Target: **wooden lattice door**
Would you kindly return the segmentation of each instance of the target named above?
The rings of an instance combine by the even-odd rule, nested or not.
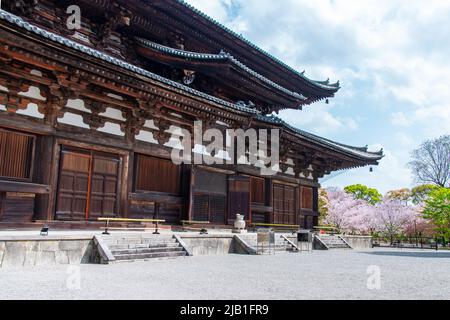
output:
[[[296,200],[295,202],[296,191],[295,187],[279,184],[274,184],[273,187],[273,222],[276,224],[286,224],[293,225],[297,222],[295,220],[296,206]]]
[[[196,221],[208,221],[214,224],[223,225],[225,222],[227,206],[227,195],[226,174],[218,173],[196,168],[193,174],[193,178],[195,182],[193,186],[193,195],[192,199],[193,203],[192,208],[192,219]]]
[[[284,222],[284,189],[282,185],[274,184],[273,187],[273,223],[278,224],[283,224]]]
[[[111,217],[116,215],[117,196],[118,176],[120,159],[110,156],[98,155],[94,154],[92,160],[93,162],[91,178],[89,219],[96,219],[99,217]]]
[[[235,219],[237,213],[243,215],[245,220],[250,221],[252,216],[250,215],[251,209],[250,202],[251,204],[250,189],[250,179],[247,177],[233,177],[235,176],[229,178],[229,191],[228,189],[229,199],[228,218],[230,221]]]
[[[111,217],[116,215],[118,192],[118,180],[120,159],[112,155],[108,155],[98,154],[92,151],[86,150],[76,150],[62,148],[61,156],[59,178],[57,192],[56,215],[56,220],[66,220],[79,221],[99,218],[97,217],[107,216]]]

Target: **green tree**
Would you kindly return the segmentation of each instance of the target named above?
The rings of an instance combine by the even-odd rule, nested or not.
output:
[[[425,207],[423,211],[423,216],[427,219],[431,220],[434,224],[436,226],[436,230],[439,235],[448,239],[450,236],[450,188],[438,188],[429,193],[428,200],[425,200]]]
[[[439,186],[431,184],[427,184],[423,185],[420,185],[416,187],[414,187],[411,191],[411,198],[413,203],[417,205],[418,204],[424,202],[428,197],[430,193],[434,190],[439,189]]]
[[[361,199],[367,201],[369,204],[374,205],[381,202],[382,198],[382,196],[378,191],[378,190],[374,188],[370,188],[364,185],[360,184],[354,184],[356,185],[351,185],[344,188],[344,191],[349,194],[353,194],[356,199]]]

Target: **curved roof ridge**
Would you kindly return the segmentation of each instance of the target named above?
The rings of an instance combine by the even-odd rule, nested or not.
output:
[[[325,138],[316,135],[305,131],[295,127],[289,124],[280,118],[274,115],[267,116],[259,114],[256,118],[263,121],[269,122],[280,125],[285,128],[294,132],[308,139],[312,139],[316,142],[321,142],[326,145],[339,150],[348,152],[354,155],[370,158],[374,160],[380,160],[383,156],[383,149],[377,152],[370,152],[367,147],[356,147],[347,145]]]
[[[238,38],[243,41],[250,46],[274,61],[279,64],[286,68],[308,82],[312,84],[327,90],[334,91],[340,88],[338,80],[337,84],[331,85],[326,85],[314,80],[309,78],[304,75],[305,72],[300,72],[278,58],[258,46],[242,36],[242,35],[232,30],[198,9],[188,3],[184,0],[175,0],[179,3],[183,5],[197,14],[203,17],[211,22],[221,28],[228,33]]]
[[[281,91],[298,99],[303,100],[307,100],[307,98],[301,94],[290,90],[278,84],[255,71],[244,64],[230,54],[222,50],[219,54],[214,54],[200,53],[178,49],[159,44],[150,40],[138,37],[135,37],[136,40],[142,44],[150,47],[156,50],[170,54],[190,59],[194,59],[219,60],[229,61],[246,72],[256,77],[262,81]]]
[[[51,32],[29,23],[23,19],[0,8],[0,18],[45,38],[99,59],[144,76],[172,87],[172,88],[180,90],[229,108],[242,112],[254,115],[259,120],[268,123],[279,125],[300,135],[305,138],[326,146],[341,152],[366,159],[375,161],[382,159],[383,151],[375,152],[362,151],[355,147],[350,147],[331,140],[320,137],[289,125],[285,121],[274,115],[268,116],[264,116],[257,110],[243,106],[239,104],[234,104],[191,88],[179,83],[153,73],[107,54],[91,48],[87,46]]]
[[[107,54],[92,48],[41,28],[26,21],[20,17],[17,16],[2,9],[0,9],[0,18],[36,34],[44,37],[53,41],[95,57],[149,78],[163,83],[172,87],[186,92],[219,104],[236,110],[253,114],[260,114],[257,110],[229,102],[194,89],[174,81],[158,75],[129,63],[125,61],[111,56]]]

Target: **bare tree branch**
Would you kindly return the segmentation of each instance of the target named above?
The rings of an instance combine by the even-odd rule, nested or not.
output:
[[[446,135],[434,140],[425,141],[419,148],[413,151],[411,155],[412,159],[409,163],[409,167],[411,168],[417,182],[422,183],[432,183],[444,187],[450,186],[450,135]]]

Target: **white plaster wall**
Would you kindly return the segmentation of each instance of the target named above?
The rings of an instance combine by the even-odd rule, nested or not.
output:
[[[89,125],[85,124],[81,115],[76,114],[68,112],[65,112],[64,117],[60,119],[58,119],[58,122],[61,123],[70,125],[78,127],[90,129]]]
[[[144,125],[145,128],[153,129],[157,130],[158,128],[155,126],[154,121],[155,120],[146,120],[145,124]]]
[[[171,137],[168,142],[164,144],[164,146],[176,149],[182,150],[184,149],[179,138],[173,137]]]
[[[109,107],[108,107],[105,112],[100,114],[100,116],[121,121],[125,121],[126,120],[123,116],[121,110]]]
[[[69,99],[67,103],[66,107],[69,108],[85,112],[87,113],[91,113],[91,111],[85,107],[85,104],[83,100],[81,99]]]
[[[19,95],[23,96],[37,99],[45,101],[47,99],[41,95],[40,90],[39,88],[34,86],[30,86],[27,92],[20,92]]]
[[[154,137],[152,132],[141,130],[139,134],[139,135],[136,136],[136,139],[142,141],[151,143],[156,144],[158,144],[158,142]]]
[[[109,122],[106,122],[103,128],[98,129],[99,133],[100,132],[108,133],[119,136],[124,136],[125,134],[121,131],[120,126],[121,125]]]
[[[22,110],[17,110],[17,112],[15,113],[28,116],[36,118],[43,119],[44,117],[45,116],[38,111],[38,107],[37,105],[33,103],[29,103],[26,109]]]

